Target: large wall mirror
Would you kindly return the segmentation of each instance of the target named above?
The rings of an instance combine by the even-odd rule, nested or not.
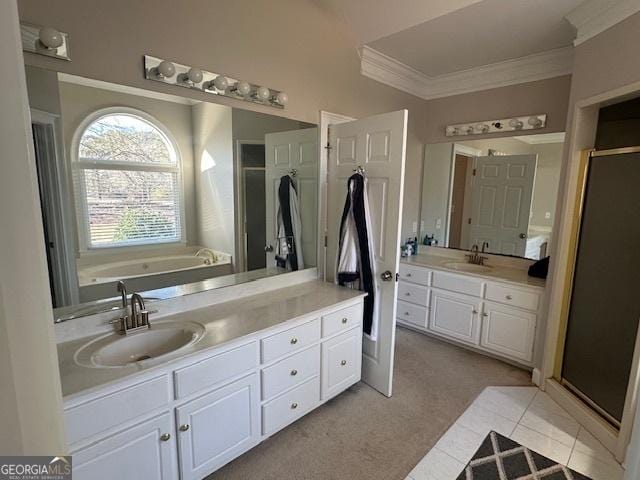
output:
[[[475,245],[489,253],[536,259],[545,258],[551,237],[557,198],[564,138],[564,133],[545,134],[431,144],[426,146],[423,174],[420,227],[420,240],[423,245],[469,250]]]
[[[168,298],[316,266],[317,253],[318,169],[317,129],[315,125],[255,112],[27,67],[26,69],[51,290],[57,321],[121,307],[116,283],[123,280],[129,292],[142,292],[147,300]]]

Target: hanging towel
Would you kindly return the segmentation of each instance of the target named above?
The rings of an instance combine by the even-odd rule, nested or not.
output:
[[[361,173],[356,173],[349,178],[347,186],[348,190],[341,221],[339,236],[335,281],[339,285],[367,292],[364,302],[363,321],[363,330],[375,341],[377,337],[377,310],[378,300],[376,295],[374,253],[371,223],[367,193],[366,179]]]
[[[304,268],[302,245],[302,231],[300,213],[297,192],[290,175],[281,176],[278,192],[277,231],[276,265],[291,271],[299,270]]]

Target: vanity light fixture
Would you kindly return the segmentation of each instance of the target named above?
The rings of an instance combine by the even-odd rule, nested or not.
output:
[[[68,35],[50,26],[41,26],[25,23],[20,23],[23,51],[47,56],[65,60],[70,60]]]
[[[202,70],[194,67],[191,67],[186,73],[182,73],[178,75],[178,82],[182,83],[186,86],[192,87],[202,82],[203,76]]]
[[[504,119],[477,122],[461,124],[451,125],[446,126],[445,133],[446,137],[486,134],[507,131],[518,131],[538,129],[546,127],[547,114],[537,114],[531,115],[515,117]]]
[[[144,75],[146,79],[156,81],[187,88],[195,89],[208,94],[219,95],[239,100],[249,101],[255,103],[282,109],[288,102],[288,95],[284,92],[259,85],[252,84],[246,81],[184,65],[160,58],[144,55]]]

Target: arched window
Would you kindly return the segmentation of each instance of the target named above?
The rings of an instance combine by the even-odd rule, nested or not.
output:
[[[81,230],[80,236],[84,249],[180,242],[183,238],[183,230],[179,157],[177,149],[165,129],[147,114],[127,108],[112,108],[95,113],[85,120],[76,137],[76,156],[73,166],[75,185],[75,194]]]

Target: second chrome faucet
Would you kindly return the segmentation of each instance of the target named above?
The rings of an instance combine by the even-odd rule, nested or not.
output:
[[[131,306],[130,315],[127,314],[127,292],[126,287],[123,281],[119,281],[117,285],[117,291],[121,294],[122,302],[122,307],[125,312],[124,316],[111,322],[112,323],[121,323],[121,334],[127,334],[144,330],[150,328],[149,316],[149,312],[146,308],[143,297],[137,293],[132,293],[130,303]]]

